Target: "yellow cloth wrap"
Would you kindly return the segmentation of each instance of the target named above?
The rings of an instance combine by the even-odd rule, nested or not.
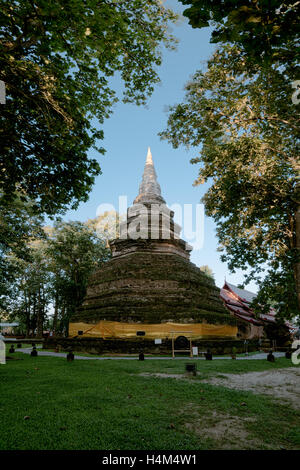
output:
[[[195,324],[191,323],[187,324],[166,322],[168,323],[151,324],[131,323],[108,321],[103,320],[96,324],[78,323],[69,323],[69,337],[78,336],[78,331],[83,331],[82,337],[109,338],[131,338],[136,337],[137,331],[145,331],[146,337],[151,339],[160,338],[172,338],[173,334],[171,333],[179,332],[183,335],[186,331],[188,336],[195,339],[202,339],[210,336],[219,337],[236,337],[237,333],[237,326],[225,325],[203,324],[205,323]]]

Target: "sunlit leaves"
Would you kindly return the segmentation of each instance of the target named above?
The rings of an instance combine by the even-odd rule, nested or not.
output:
[[[184,102],[170,108],[168,127],[161,135],[177,147],[181,144],[198,148],[199,154],[191,160],[193,164],[199,164],[199,175],[195,183],[200,184],[207,182],[212,183],[203,198],[207,214],[215,219],[223,262],[227,262],[230,270],[241,269],[247,271],[246,281],[255,280],[261,285],[260,301],[267,303],[270,299],[277,303],[280,312],[287,317],[296,315],[298,308],[295,270],[299,262],[296,246],[295,216],[300,200],[297,190],[297,178],[299,174],[299,164],[297,140],[299,133],[299,120],[296,107],[291,100],[283,97],[288,95],[288,84],[284,73],[280,67],[267,74],[264,69],[257,67],[255,76],[249,74],[238,47],[225,45],[217,50],[208,63],[207,72],[197,71],[186,87],[186,96]]]
[[[123,0],[115,2],[91,0],[25,0],[21,2],[13,0],[9,2],[2,2],[0,20],[0,79],[6,83],[6,104],[1,106],[0,143],[0,191],[5,194],[4,204],[8,198],[13,199],[16,189],[23,191],[24,195],[36,200],[36,210],[52,214],[65,210],[69,206],[75,208],[80,201],[85,201],[100,168],[95,152],[88,157],[87,151],[92,148],[103,154],[104,149],[98,145],[104,134],[98,127],[112,114],[113,105],[118,99],[109,78],[117,74],[124,83],[124,100],[139,104],[144,103],[159,80],[157,68],[161,62],[161,45],[173,47],[172,38],[168,30],[168,24],[175,20],[175,15],[158,0],[137,0],[130,2]]]
[[[255,64],[268,68],[278,63],[290,77],[296,76],[298,54],[297,49],[299,38],[299,5],[297,1],[289,1],[275,0],[271,1],[259,0],[179,0],[187,7],[183,14],[189,19],[189,23],[195,28],[212,26],[211,42],[218,43],[230,43],[238,45],[249,70],[255,73]]]

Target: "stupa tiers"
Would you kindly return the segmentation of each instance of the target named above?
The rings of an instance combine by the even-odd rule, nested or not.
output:
[[[191,248],[184,240],[180,239],[180,226],[173,221],[174,213],[168,208],[161,194],[161,189],[158,183],[150,149],[148,151],[144,172],[138,195],[127,212],[127,220],[120,225],[120,237],[110,242],[113,257],[99,270],[91,276],[85,299],[69,326],[70,337],[131,338],[137,337],[138,332],[144,332],[145,339],[170,338],[177,332],[195,339],[212,338],[235,338],[237,333],[236,320],[229,315],[220,298],[220,292],[212,280],[189,260]]]

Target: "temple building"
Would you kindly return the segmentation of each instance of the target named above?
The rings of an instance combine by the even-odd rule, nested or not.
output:
[[[262,338],[264,335],[264,326],[269,323],[274,324],[276,323],[276,311],[271,307],[268,313],[260,313],[256,315],[251,307],[251,303],[257,295],[247,290],[239,288],[236,286],[225,281],[224,285],[220,292],[220,296],[229,312],[238,320],[238,336],[247,339]],[[286,320],[285,323],[291,334],[295,331],[295,326]]]
[[[150,149],[148,151],[144,172],[138,195],[128,209],[126,221],[121,223],[119,237],[109,242],[113,257],[91,276],[85,299],[73,318],[69,326],[69,337],[75,337],[131,339],[140,336],[150,340],[168,339],[177,334],[195,339],[212,338],[236,339],[237,332],[236,319],[229,314],[220,297],[220,291],[215,285],[213,280],[205,274],[194,264],[190,262],[190,253],[193,248],[180,238],[181,227],[174,222],[174,212],[168,208],[164,199],[157,178]]]
[[[264,335],[262,319],[256,317],[250,306],[256,295],[248,290],[241,289],[225,281],[224,285],[220,292],[220,296],[224,303],[224,304],[233,316],[237,318],[238,322],[238,334],[239,336],[247,339],[260,338]],[[273,311],[268,315],[264,315],[264,317],[269,317],[269,321],[275,322],[275,316]]]

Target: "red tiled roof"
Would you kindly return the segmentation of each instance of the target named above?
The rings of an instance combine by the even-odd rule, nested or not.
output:
[[[265,322],[276,322],[275,317],[276,313],[274,309],[270,309],[270,311],[266,314],[262,313],[258,315],[258,318],[256,318],[254,312],[249,306],[256,296],[256,294],[246,290],[241,289],[225,281],[223,288],[221,289],[220,296],[224,302],[226,307],[238,318],[242,319],[246,321],[257,325],[261,325]]]

